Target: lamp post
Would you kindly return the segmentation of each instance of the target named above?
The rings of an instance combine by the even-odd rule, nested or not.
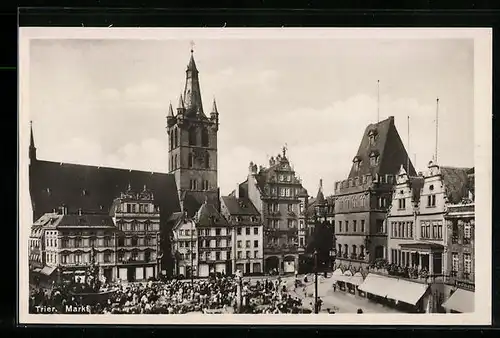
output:
[[[317,250],[315,250],[314,255],[314,260],[315,260],[314,264],[315,268],[314,271],[315,281],[314,279],[315,287],[315,294],[314,309],[314,313],[317,314],[318,312],[318,267],[317,258],[318,254]]]
[[[191,269],[191,273],[190,271],[191,277],[191,285],[193,288],[194,282],[194,266],[193,268],[194,260],[193,254],[195,247],[193,241],[193,230],[194,232],[193,225],[193,221],[191,221],[191,232],[190,247]]]

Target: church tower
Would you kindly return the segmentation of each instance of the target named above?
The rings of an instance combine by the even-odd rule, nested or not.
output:
[[[170,103],[167,119],[167,132],[169,139],[169,173],[174,174],[182,207],[191,217],[205,201],[217,207],[218,203],[217,158],[217,135],[219,124],[219,118],[215,98],[209,117],[205,114],[202,102],[198,72],[192,50],[191,55],[187,68],[184,92],[180,94],[178,104],[175,112]]]

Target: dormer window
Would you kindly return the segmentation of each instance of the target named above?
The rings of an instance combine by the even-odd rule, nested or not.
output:
[[[369,142],[370,146],[374,146],[376,141],[377,133],[376,129],[371,129],[368,134],[369,140]]]
[[[371,152],[369,156],[370,158],[370,166],[377,166],[379,162],[379,156],[378,152],[374,152],[376,151],[372,152]]]
[[[356,156],[353,161],[354,165],[354,169],[355,171],[359,171],[360,170],[361,160],[360,158]]]

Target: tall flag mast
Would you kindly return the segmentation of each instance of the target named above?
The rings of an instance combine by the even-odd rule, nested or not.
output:
[[[381,122],[380,121],[380,94],[379,85],[380,81],[378,79],[377,81],[377,123]]]
[[[436,118],[435,129],[436,127],[435,134],[435,161],[437,164],[438,160],[438,133],[439,123],[438,125],[439,119],[438,121],[439,115],[439,98],[437,98],[436,101]]]

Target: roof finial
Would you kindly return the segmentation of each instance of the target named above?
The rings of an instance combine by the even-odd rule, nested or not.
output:
[[[131,191],[131,184],[129,181],[128,186],[128,191]]]
[[[190,41],[191,50],[190,51],[192,55],[194,51],[194,48],[195,44],[193,40]]]
[[[283,158],[287,157],[286,156],[287,149],[287,145],[286,142],[282,149],[283,154]]]
[[[143,189],[143,191],[146,191],[147,189],[146,184],[144,184]]]

